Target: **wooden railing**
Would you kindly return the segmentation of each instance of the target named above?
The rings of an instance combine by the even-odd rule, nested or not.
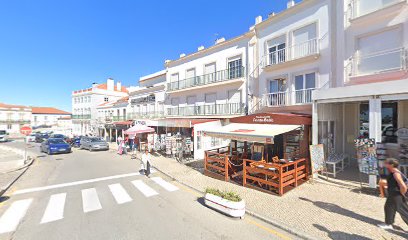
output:
[[[286,192],[291,189],[297,187],[301,183],[307,181],[309,176],[308,171],[308,163],[307,159],[302,159],[282,164],[268,163],[254,161],[245,159],[243,163],[243,186],[257,189],[262,191],[269,192],[274,192],[282,196]]]
[[[226,149],[220,149],[205,151],[205,167],[204,171],[205,175],[218,179],[226,181],[229,181],[229,166],[228,162],[229,158],[228,154],[229,152],[229,147],[224,148]]]

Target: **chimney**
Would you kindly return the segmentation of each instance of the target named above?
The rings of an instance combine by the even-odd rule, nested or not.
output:
[[[295,1],[293,0],[288,0],[287,3],[287,7],[288,9],[294,6],[295,5]]]
[[[93,83],[92,84],[92,88],[94,88],[99,84],[95,82]]]
[[[269,18],[275,16],[275,12],[273,12],[269,14],[268,17]]]
[[[171,61],[172,60],[165,60],[165,64],[169,64]]]
[[[110,91],[114,91],[114,79],[110,78],[108,78],[107,81],[107,90]]]
[[[222,38],[218,38],[215,42],[215,44],[219,44],[223,42],[225,42],[225,38],[223,36]]]
[[[121,83],[119,80],[116,85],[116,89],[117,91],[121,91],[122,87]]]
[[[203,46],[199,46],[198,49],[198,51],[201,51],[205,49],[205,47]]]
[[[180,53],[180,58],[182,58],[186,56],[185,52],[184,54],[183,52],[181,55]]]
[[[263,19],[262,20],[262,16],[259,16],[255,18],[255,24],[257,24],[261,23]]]

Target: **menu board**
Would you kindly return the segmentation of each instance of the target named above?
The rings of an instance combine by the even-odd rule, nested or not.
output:
[[[320,144],[316,145],[310,145],[310,155],[312,166],[312,172],[315,173],[324,170],[325,162],[324,146],[323,144]]]
[[[378,173],[378,165],[377,150],[376,146],[375,141],[374,139],[357,139],[353,142],[355,142],[355,146],[357,151],[357,158],[360,172],[363,173],[370,175],[377,175]]]

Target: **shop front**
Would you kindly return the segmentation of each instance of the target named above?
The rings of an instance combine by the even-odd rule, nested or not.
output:
[[[216,148],[205,151],[205,174],[215,178],[227,181],[232,181],[240,183],[247,187],[253,188],[270,193],[274,193],[282,195],[289,190],[308,180],[311,166],[309,158],[310,128],[312,121],[310,116],[290,114],[262,113],[253,115],[234,118],[230,119],[227,125],[203,131],[203,135],[230,141],[230,145],[226,147]]]
[[[400,161],[402,171],[407,171],[408,165],[408,150],[405,142],[404,129],[408,128],[408,87],[407,80],[401,80],[377,83],[372,83],[369,87],[366,85],[356,85],[338,88],[329,89],[322,91],[316,91],[314,95],[313,114],[313,144],[324,144],[327,155],[342,153],[348,155],[352,161],[349,172],[353,172],[355,176],[349,176],[350,179],[355,179],[362,178],[357,175],[361,172],[366,173],[363,169],[359,156],[360,148],[358,144],[361,139],[371,139],[375,143],[375,147],[377,152],[375,156],[378,162],[373,165],[374,170],[367,174],[369,178],[369,186],[373,188],[377,186],[378,177],[381,177],[385,173],[382,167],[383,161],[388,157],[393,157]]]

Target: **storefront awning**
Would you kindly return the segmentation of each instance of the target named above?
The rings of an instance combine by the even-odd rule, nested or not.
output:
[[[241,141],[256,142],[273,144],[273,137],[284,133],[289,132],[301,127],[301,125],[294,125],[262,124],[246,124],[232,123],[225,126],[214,129],[206,130],[202,131],[204,136],[209,136],[219,138],[235,140]]]

